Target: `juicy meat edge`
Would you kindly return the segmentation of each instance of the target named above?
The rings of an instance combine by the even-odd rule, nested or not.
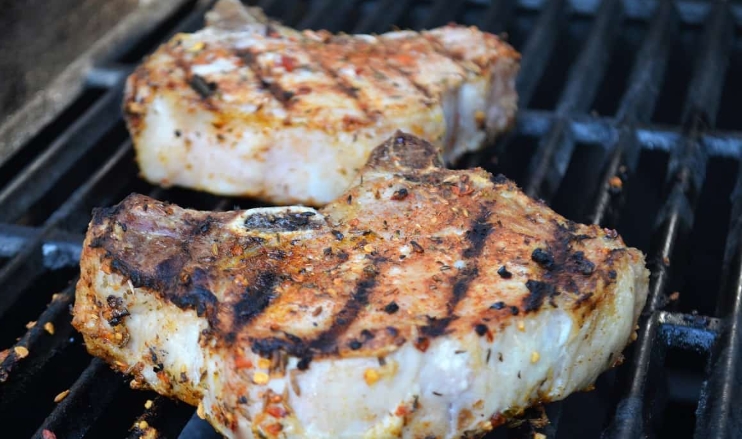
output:
[[[127,207],[96,225],[94,219],[84,245],[73,323],[82,333],[88,350],[120,371],[134,376],[133,387],[145,387],[199,406],[212,424],[226,437],[275,437],[280,433],[293,437],[376,437],[397,436],[408,437],[476,435],[492,429],[517,412],[533,404],[561,399],[573,392],[590,386],[601,372],[615,363],[633,331],[646,298],[648,275],[641,252],[625,248],[621,239],[595,228],[572,224],[574,238],[584,242],[598,241],[612,250],[609,275],[616,281],[568,307],[563,296],[554,297],[559,307],[544,306],[528,313],[526,300],[518,306],[518,315],[505,311],[483,337],[477,330],[460,331],[454,322],[452,334],[435,337],[422,347],[410,327],[397,329],[407,336],[402,344],[350,353],[313,359],[307,368],[297,356],[264,358],[245,346],[229,346],[208,336],[212,322],[200,311],[164,299],[161,292],[139,285],[140,280],[120,275],[95,240],[114,230],[119,234],[131,206],[160,206],[176,217],[186,211],[135,195],[121,203]],[[415,139],[399,135],[378,149],[374,158],[394,163],[395,172],[420,146]],[[362,174],[367,179],[362,188],[355,186],[349,191],[356,199],[373,200],[381,179],[386,187],[390,172],[379,162]],[[495,178],[494,187],[521,203],[535,204],[506,180]],[[346,198],[341,199],[317,213],[331,219],[345,208]],[[467,181],[477,188],[491,184],[485,172],[474,170]],[[413,175],[405,168],[409,179],[436,172],[426,168]],[[389,153],[399,138],[402,158]],[[437,171],[460,175],[462,171]],[[549,214],[547,206],[537,206]],[[594,257],[588,248],[584,254]]]
[[[373,148],[400,129],[423,138],[439,147],[448,163],[491,142],[514,123],[517,104],[515,81],[520,65],[520,54],[497,37],[472,27],[449,26],[422,32],[401,31],[379,35],[336,36],[323,31],[298,32],[259,17],[247,21],[243,26],[211,20],[211,26],[193,34],[179,34],[148,57],[127,80],[124,102],[124,118],[133,140],[141,177],[162,187],[180,186],[220,195],[250,197],[277,204],[298,204],[321,206],[333,200],[350,185]]]

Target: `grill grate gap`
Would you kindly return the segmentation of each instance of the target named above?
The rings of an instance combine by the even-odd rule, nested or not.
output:
[[[725,241],[731,212],[730,198],[735,182],[737,163],[729,159],[711,158],[708,163],[707,178],[699,199],[693,230],[689,239],[688,260],[687,267],[681,271],[689,274],[681,278],[677,275],[669,285],[668,292],[679,291],[678,307],[679,311],[687,313],[695,311],[703,315],[715,316],[715,299],[720,287]],[[673,261],[679,259],[674,256]]]

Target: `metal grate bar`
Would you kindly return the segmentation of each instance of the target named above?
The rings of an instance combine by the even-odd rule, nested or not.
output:
[[[79,264],[80,248],[83,239],[81,235],[64,232],[53,231],[48,239],[43,240],[42,252],[44,269],[58,269]],[[14,257],[31,243],[37,237],[39,232],[37,228],[23,226],[0,224],[0,258],[10,259]]]
[[[511,18],[515,8],[514,0],[494,0],[490,5],[485,16],[482,19],[479,25],[481,29],[495,34],[505,32],[507,25]]]
[[[48,430],[54,433],[58,438],[73,439],[82,438],[85,434],[103,414],[109,405],[121,391],[125,390],[124,384],[103,360],[95,358],[80,376],[80,377],[70,389],[69,395],[61,402],[55,408],[35,433],[34,438],[43,439],[43,430]]]
[[[612,147],[611,157],[603,174],[602,183],[594,204],[595,208],[589,217],[593,224],[606,224],[606,214],[610,209],[613,214],[606,225],[615,224],[623,199],[621,190],[615,191],[611,181],[616,176],[624,183],[634,171],[639,159],[640,146],[635,131],[635,123],[648,122],[654,110],[669,56],[671,43],[678,26],[678,17],[671,1],[662,1],[645,42],[638,56],[629,81],[630,86],[621,101],[616,117],[619,122],[630,124],[620,128],[617,142]]]
[[[121,89],[113,89],[86,111],[84,115],[74,122],[67,131],[57,138],[51,146],[37,159],[0,192],[0,222],[10,223],[15,221],[21,216],[37,201],[66,173],[70,170],[81,157],[95,147],[98,140],[116,125],[119,121],[121,93]]]
[[[0,272],[0,286],[3,290],[0,306],[0,321],[4,315],[18,299],[28,285],[33,281],[43,268],[39,250],[43,242],[51,237],[53,231],[60,222],[82,206],[90,194],[110,173],[113,168],[124,160],[131,149],[131,142],[128,141],[121,145],[111,158],[84,184],[77,189],[67,201],[46,221],[36,237],[27,243],[25,248],[12,259]]]
[[[585,112],[593,100],[609,59],[611,46],[621,21],[622,5],[620,0],[607,0],[601,4],[586,44],[575,64],[571,67],[567,82],[559,101],[556,112],[557,116],[566,116],[576,112]],[[555,193],[567,169],[575,143],[565,118],[560,118],[555,121],[545,139],[541,141],[529,166],[527,182],[524,189],[528,195],[549,200]]]
[[[669,164],[670,171],[668,175],[672,186],[668,194],[666,203],[658,218],[661,222],[657,249],[654,260],[650,260],[651,282],[645,312],[653,313],[648,325],[640,325],[643,329],[639,332],[638,348],[632,362],[627,395],[621,400],[612,425],[606,433],[608,438],[625,438],[636,437],[640,434],[648,434],[650,413],[647,407],[634,407],[644,399],[650,370],[650,357],[653,352],[664,351],[664,344],[656,342],[657,331],[654,322],[658,320],[657,310],[665,304],[664,290],[670,275],[669,269],[673,250],[684,237],[681,228],[686,232],[692,225],[696,191],[691,191],[691,185],[695,184],[698,188],[702,185],[706,163],[703,147],[699,141],[701,132],[707,126],[699,125],[694,119],[685,140],[670,152],[678,165]],[[704,43],[699,52],[702,58],[716,60],[727,56],[728,44],[716,38],[705,38]],[[722,81],[707,86],[706,81],[714,81],[714,76],[705,73],[705,65],[698,63],[694,72],[692,83],[705,87],[708,93],[714,95],[713,87],[721,87]],[[717,8],[709,21],[706,31],[708,35],[717,35],[719,25],[725,21],[719,18],[725,14],[724,8]],[[715,113],[718,100],[705,99],[694,101],[704,103],[698,110],[704,113]],[[622,416],[622,406],[632,406],[633,416]],[[704,169],[692,176],[692,169]],[[690,94],[687,105],[694,105]],[[637,410],[644,408],[644,415],[639,415]]]
[[[673,0],[680,13],[683,23],[691,25],[697,25],[702,24],[707,16],[713,1],[693,0]],[[627,16],[628,18],[640,20],[647,20],[651,18],[655,11],[655,2],[644,0],[624,0]],[[591,15],[595,14],[600,5],[600,0],[572,0],[571,2],[576,12],[582,14]],[[731,16],[734,20],[736,25],[742,26],[742,4],[736,3],[729,5],[731,10]],[[527,9],[541,9],[546,0],[518,0],[519,6]]]
[[[520,108],[527,108],[530,101],[552,53],[561,26],[565,21],[566,13],[565,0],[550,0],[540,14],[537,22],[522,51],[520,72],[516,80],[516,86]]]
[[[733,206],[730,224],[730,231],[727,237],[723,278],[725,282],[721,286],[720,310],[722,315],[728,316],[719,344],[708,364],[710,376],[702,389],[697,415],[695,439],[717,439],[733,437],[742,431],[742,410],[739,403],[742,399],[742,183],[742,164],[738,172],[736,187],[732,195]]]
[[[640,329],[638,333],[639,341],[632,356],[629,360],[630,364],[624,364],[622,371],[628,375],[624,381],[629,385],[621,388],[627,388],[626,395],[618,403],[614,411],[611,423],[601,437],[603,439],[633,439],[645,436],[650,424],[651,407],[646,407],[644,402],[647,386],[647,377],[652,370],[657,371],[656,365],[660,364],[664,361],[665,351],[664,344],[655,342],[659,337],[659,314],[654,314],[640,324]]]
[[[639,53],[630,77],[628,81],[629,85],[628,89],[624,95],[616,114],[616,119],[623,123],[638,122],[646,123],[650,120],[659,94],[670,53],[671,45],[679,26],[679,18],[671,0],[660,0],[660,4],[645,41]]]
[[[400,19],[408,9],[411,0],[381,0],[374,12],[364,16],[354,29],[355,33],[365,34],[373,32],[384,32],[390,29],[394,23],[398,23]]]
[[[155,437],[162,438],[176,438],[187,424],[192,415],[193,408],[181,402],[177,402],[170,398],[159,395],[152,400],[151,407],[145,410],[142,415],[137,418],[127,437],[129,439],[138,439],[150,437],[152,431],[157,432]],[[140,424],[144,420],[146,424]]]
[[[610,144],[620,132],[620,126],[614,118],[600,117],[589,115],[573,115],[568,119],[575,141],[588,144]],[[642,148],[648,150],[671,151],[684,135],[682,130],[671,126],[654,124],[637,124],[635,130],[636,135]],[[700,132],[701,140],[705,145],[709,156],[727,158],[738,160],[742,157],[742,136],[736,132],[727,132],[720,130]],[[540,137],[546,134],[557,117],[548,111],[540,110],[521,110],[518,115],[514,132],[523,135],[533,137]]]
[[[463,8],[465,0],[437,0],[431,7],[425,18],[419,26],[423,29],[430,29],[435,27],[442,26],[448,23],[456,20]]]
[[[521,67],[516,82],[516,87],[518,95],[518,104],[520,108],[527,108],[550,57],[560,29],[560,24],[564,23],[566,14],[565,0],[550,0],[539,16],[538,20],[521,53]],[[470,156],[465,165],[469,168],[478,166],[492,156],[500,156],[514,139],[515,132],[506,133],[492,148],[486,148]],[[522,110],[516,119],[517,126],[516,131],[523,131]]]
[[[356,0],[347,0],[340,2],[332,0],[323,0],[312,4],[310,10],[304,19],[301,20],[297,26],[298,29],[308,29],[317,30],[321,28],[333,32],[337,31],[343,27],[343,22],[348,16],[356,4]]]
[[[726,2],[716,2],[709,21],[701,48],[711,48],[712,50],[700,52],[700,56],[696,59],[695,74],[688,88],[689,92],[684,109],[683,122],[686,126],[693,123],[692,118],[701,117],[710,126],[715,125],[716,113],[719,105],[724,78],[729,59],[728,55],[733,41],[733,28],[728,8]]]
[[[31,361],[36,368],[44,364],[55,354],[54,350],[59,349],[61,345],[68,344],[66,334],[61,333],[52,339],[54,344],[49,343],[50,337],[45,333],[44,325],[48,322],[54,324],[59,322],[73,300],[75,279],[73,285],[62,292],[54,296],[44,312],[38,318],[36,324],[25,333],[13,347],[20,346],[27,348],[29,352],[28,361],[18,361],[15,354],[13,354],[0,363],[0,384],[5,383],[13,370],[20,366],[24,367]],[[6,406],[10,401],[3,397],[0,406]],[[14,385],[23,385],[13,380],[9,382]],[[9,394],[5,387],[3,391],[4,396]],[[62,325],[56,324],[57,329]],[[37,349],[40,344],[44,346]]]

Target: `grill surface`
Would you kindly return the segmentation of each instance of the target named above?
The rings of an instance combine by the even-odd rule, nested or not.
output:
[[[548,426],[526,421],[517,428],[496,430],[490,437],[531,438],[536,431],[555,438],[728,438],[742,435],[742,123],[739,119],[742,69],[742,5],[730,2],[615,0],[497,0],[493,2],[391,0],[334,2],[330,1],[266,0],[258,3],[272,16],[293,27],[380,33],[394,26],[420,29],[455,21],[506,34],[523,56],[518,86],[521,111],[516,129],[486,150],[462,160],[460,167],[479,165],[512,178],[532,196],[541,198],[570,219],[617,228],[628,243],[647,253],[652,274],[649,299],[635,343],[627,351],[624,365],[601,376],[594,392],[577,394],[547,407]],[[138,179],[131,144],[120,118],[122,81],[141,58],[174,32],[197,30],[210,2],[189,1],[159,27],[120,46],[87,73],[84,92],[59,116],[0,167],[0,347],[12,349],[0,366],[0,420],[4,437],[41,437],[43,428],[55,432],[58,438],[139,437],[143,431],[131,426],[144,419],[166,438],[218,437],[209,426],[193,416],[194,408],[146,392],[129,390],[126,379],[86,354],[79,335],[71,328],[68,307],[72,303],[81,243],[92,207],[114,204],[133,190],[189,207],[220,210],[255,206],[246,200],[225,199],[185,190],[155,188]],[[69,388],[71,393],[60,403],[53,403],[54,396]],[[29,356],[19,359],[14,346],[27,347]],[[146,399],[154,399],[154,409],[144,410]],[[54,325],[53,336],[43,328],[48,321]]]

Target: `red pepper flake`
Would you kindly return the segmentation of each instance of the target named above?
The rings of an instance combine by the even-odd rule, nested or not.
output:
[[[411,66],[415,61],[415,59],[411,56],[407,54],[402,54],[395,56],[395,59],[399,64],[407,66]]]
[[[407,406],[403,405],[399,405],[395,412],[395,415],[398,416],[402,417],[411,414],[410,410]]]
[[[424,337],[419,337],[416,341],[415,343],[415,347],[419,350],[423,352],[426,352],[430,344],[430,340],[428,338]]]
[[[275,418],[281,418],[285,416],[286,412],[282,407],[273,405],[274,406],[270,406],[266,409],[266,413]]]
[[[56,434],[51,431],[47,429],[45,429],[42,431],[42,435],[43,439],[57,439],[57,438]]]
[[[359,221],[356,217],[349,222],[349,225],[352,227],[357,227],[359,225]]]
[[[287,72],[291,72],[297,67],[297,63],[295,58],[290,57],[285,55],[281,57],[281,65]]]
[[[312,90],[311,87],[305,86],[301,86],[296,90],[295,95],[296,96],[301,95],[305,95],[311,93]]]
[[[452,186],[451,188],[453,193],[458,196],[463,196],[471,194],[475,191],[474,190],[473,188],[467,184],[458,184],[460,185]]]
[[[237,369],[252,368],[253,364],[251,360],[247,358],[241,356],[237,356],[235,359],[235,366]]]
[[[266,434],[267,433],[272,436],[277,436],[282,430],[282,425],[277,423],[273,423],[265,427]]]

